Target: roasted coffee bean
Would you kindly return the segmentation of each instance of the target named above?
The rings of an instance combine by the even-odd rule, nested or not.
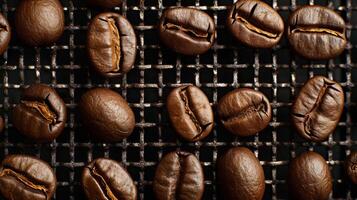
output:
[[[218,104],[218,114],[224,127],[232,133],[241,136],[249,136],[253,135],[267,127],[271,119],[271,107],[268,99],[260,92],[252,89],[246,88],[240,88],[232,91],[222,97]]]
[[[8,200],[50,200],[55,192],[57,183],[56,176],[51,167],[45,162],[41,160],[31,156],[23,155],[10,155],[5,158],[1,164],[0,169],[0,195],[4,198]]]
[[[91,63],[95,71],[96,71],[103,76],[108,77],[115,77],[126,73],[131,70],[135,61],[136,53],[136,38],[135,33],[130,23],[121,15],[114,13],[102,13],[93,18],[88,28],[87,41],[87,49]]]
[[[133,112],[126,101],[117,93],[109,89],[103,88],[96,88],[88,91],[82,96],[79,105],[81,115],[82,123],[95,138],[108,142],[114,142],[119,141],[127,137],[132,133],[135,126],[135,117]]]
[[[329,136],[335,129],[343,112],[344,102],[344,95],[343,90],[339,84],[322,76],[315,76],[306,82],[295,101],[295,102],[292,108],[292,121],[298,133],[305,139],[317,142],[327,140]]]
[[[191,86],[184,86],[176,88],[170,93],[167,99],[167,107],[171,123],[178,134],[185,139],[189,141],[197,141],[202,139],[206,137],[211,131],[214,125],[214,121],[213,112],[208,99],[204,93],[198,88],[194,86],[190,85]]]
[[[5,17],[1,14],[0,15],[0,55],[4,53],[8,47],[9,43],[10,43],[11,35],[11,29],[8,22]]]
[[[32,46],[36,46],[49,45],[57,41],[61,36],[64,30],[65,21],[63,8],[59,0],[22,0],[16,9],[15,18],[15,25],[17,33],[20,39],[26,44]]]
[[[4,129],[5,125],[3,117],[0,116],[0,133],[2,133]]]
[[[357,152],[355,151],[353,151],[346,159],[345,164],[345,168],[346,174],[348,177],[352,182],[352,183],[357,184]]]
[[[37,142],[50,142],[59,136],[64,129],[67,118],[67,111],[65,103],[54,89],[46,85],[40,84],[34,84],[24,90],[22,96],[20,103],[13,109],[12,115],[12,119],[14,127],[21,133]]]
[[[254,154],[248,149],[244,147],[237,147],[229,149],[218,161],[217,168],[217,177],[218,187],[220,194],[223,198],[221,199],[232,200],[246,200],[251,199],[258,200],[262,199],[264,194],[265,188],[265,178],[263,168]]]
[[[187,55],[195,55],[204,53],[210,49],[214,42],[215,38],[215,25],[213,19],[209,15],[204,12],[197,9],[189,8],[170,8],[165,11],[162,16],[160,20],[159,29],[159,35],[161,40],[166,46],[170,48],[176,52]]]
[[[345,23],[342,17],[333,11],[325,7],[313,5],[315,6],[302,6],[291,14],[289,21],[288,36],[291,47],[300,55],[309,59],[330,59],[335,57],[342,53],[346,46],[346,38],[345,34],[346,30]]]
[[[329,197],[329,195],[332,191],[332,178],[330,172],[329,167],[326,163],[325,159],[319,154],[314,152],[308,151],[310,152],[305,152],[293,159],[290,164],[288,174],[288,182],[289,192],[290,198],[298,200],[327,200]]]
[[[153,189],[157,200],[199,200],[202,198],[204,190],[204,178],[203,171],[201,165],[199,161],[194,155],[187,152],[178,151],[172,152],[164,156],[157,167],[153,183]]]
[[[99,6],[105,8],[112,8],[116,6],[120,6],[122,2],[122,0],[88,0],[88,3],[93,6]]]
[[[84,189],[86,195],[89,200],[137,200],[137,190],[135,185],[132,179],[126,170],[116,161],[104,158],[100,158],[93,161],[86,166],[83,171],[82,178],[82,185]]]
[[[229,15],[227,19],[227,25],[230,31],[237,40],[248,46],[256,48],[270,48],[277,44],[280,40],[284,32],[284,24],[283,20],[279,14],[271,7],[267,4],[262,1],[256,0],[246,0],[242,1],[238,1],[234,4],[230,10]]]

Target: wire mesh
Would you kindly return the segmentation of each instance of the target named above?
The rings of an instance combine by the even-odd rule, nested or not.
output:
[[[288,194],[285,180],[290,159],[301,152],[312,149],[322,154],[329,163],[333,176],[333,199],[350,199],[357,198],[357,187],[348,181],[343,172],[343,161],[351,150],[357,149],[357,108],[356,104],[357,96],[357,11],[357,1],[347,0],[273,0],[265,1],[278,11],[286,22],[290,12],[300,5],[314,4],[327,6],[339,12],[346,21],[348,44],[343,54],[334,60],[314,62],[297,57],[290,49],[286,37],[274,49],[260,50],[245,47],[234,40],[225,28],[225,20],[227,10],[234,0],[179,0],[175,1],[151,0],[124,0],[121,8],[117,7],[111,10],[125,15],[133,25],[138,39],[138,54],[134,69],[122,78],[105,80],[90,72],[85,49],[85,37],[89,19],[102,10],[87,7],[85,1],[77,0],[62,0],[66,18],[66,30],[60,40],[54,46],[37,48],[25,47],[19,42],[14,34],[9,49],[0,59],[2,82],[0,86],[0,107],[6,123],[6,129],[0,136],[0,160],[9,154],[20,153],[35,155],[50,163],[56,172],[58,180],[58,187],[54,199],[85,199],[80,183],[82,168],[92,159],[100,157],[109,157],[122,163],[128,170],[137,185],[140,199],[153,199],[152,182],[157,163],[165,153],[177,149],[189,151],[195,154],[202,163],[205,175],[205,188],[204,199],[222,199],[217,195],[215,166],[217,158],[223,151],[233,146],[247,146],[256,154],[264,168],[266,179],[266,190],[264,199],[288,199]],[[269,127],[258,135],[246,138],[233,137],[217,122],[213,132],[204,141],[193,143],[185,142],[178,138],[169,123],[165,102],[167,95],[172,88],[187,83],[195,84],[205,91],[215,111],[217,102],[227,92],[238,87],[250,87],[262,91],[270,99],[273,110],[273,117]],[[289,120],[291,102],[305,81],[315,75],[324,75],[341,83],[345,92],[345,108],[340,122],[334,134],[329,137],[328,141],[321,143],[309,143],[300,138],[293,129]],[[18,103],[22,88],[32,83],[46,83],[54,87],[64,99],[69,110],[68,119],[65,130],[60,137],[50,144],[36,144],[20,135],[13,127],[11,121],[11,109]],[[85,91],[94,87],[108,87],[120,93],[128,101],[136,115],[136,127],[134,132],[129,138],[117,143],[100,143],[91,141],[80,123],[77,107],[78,100]],[[185,56],[176,54],[160,44],[155,27],[164,9],[171,6],[191,6],[205,11],[212,16],[217,26],[217,39],[211,50],[200,56]],[[13,25],[14,11],[19,0],[0,0],[2,12]]]

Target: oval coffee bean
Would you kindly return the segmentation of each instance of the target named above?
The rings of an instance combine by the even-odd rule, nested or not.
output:
[[[218,114],[224,127],[232,133],[241,136],[249,136],[253,135],[267,127],[271,119],[271,107],[268,99],[260,92],[252,89],[246,88],[240,88],[234,90],[230,92],[220,99],[218,106]]]
[[[290,44],[295,51],[302,56],[309,59],[330,59],[335,57],[342,53],[347,43],[345,34],[346,30],[345,23],[342,17],[341,17],[335,12],[325,7],[313,5],[315,6],[305,6],[301,7],[292,13],[289,20],[288,35]]]
[[[164,156],[157,167],[153,183],[153,189],[157,200],[199,200],[202,198],[204,190],[204,177],[202,168],[200,163],[198,159],[192,154],[186,152],[179,151],[175,152],[171,152]]]
[[[31,156],[23,155],[10,155],[5,158],[2,162],[0,168],[0,195],[8,200],[51,200],[56,188],[57,182],[55,174],[50,166],[45,162],[41,160]]]
[[[298,133],[306,139],[317,142],[327,140],[329,135],[335,130],[343,111],[344,103],[344,95],[343,90],[339,84],[322,76],[315,76],[306,82],[295,101],[292,108],[292,121]]]
[[[329,195],[332,191],[332,179],[329,168],[324,158],[319,154],[314,152],[308,151],[310,152],[305,152],[293,159],[290,164],[288,174],[288,184],[290,197],[297,200],[327,200],[329,197]]]
[[[352,183],[357,184],[357,152],[355,151],[354,151],[346,158],[345,165],[345,170],[348,177],[352,182]]]
[[[101,13],[92,19],[88,28],[87,39],[87,49],[91,63],[95,71],[96,71],[103,76],[108,77],[115,77],[126,73],[131,70],[135,61],[136,53],[136,38],[135,33],[129,21],[122,16],[116,13]]]
[[[218,188],[220,193],[224,199],[231,200],[244,200],[248,199],[253,200],[258,200],[262,199],[264,194],[265,188],[265,178],[263,168],[256,157],[253,152],[248,149],[244,147],[236,147],[230,149],[218,160],[217,169],[217,176]]]
[[[167,99],[167,107],[171,123],[175,129],[177,133],[185,139],[189,141],[197,141],[202,139],[206,137],[211,131],[214,125],[213,112],[208,99],[204,93],[198,88],[194,86],[190,85],[191,86],[184,86],[176,88],[170,93]]]
[[[120,6],[122,2],[122,0],[88,0],[88,3],[93,6],[98,6],[106,8],[112,8],[116,6]]]
[[[137,190],[135,185],[132,179],[126,170],[116,161],[104,158],[100,158],[93,161],[86,166],[83,171],[82,178],[82,185],[84,189],[86,195],[89,200],[108,200],[106,199],[115,200],[137,200]]]
[[[14,127],[21,133],[37,142],[50,142],[59,136],[62,132],[65,126],[67,118],[67,111],[65,103],[54,89],[46,85],[42,84],[33,84],[24,90],[22,96],[20,103],[13,109],[12,114],[12,119]]]
[[[0,15],[0,55],[4,53],[8,47],[9,43],[10,43],[11,35],[11,29],[8,22],[5,17],[1,14]]]
[[[79,108],[81,116],[82,122],[85,127],[93,136],[99,139],[109,142],[114,142],[119,141],[127,137],[132,133],[135,126],[135,117],[133,112],[126,101],[117,93],[109,89],[103,88],[96,88],[88,91],[82,96],[79,104]]]
[[[170,48],[176,52],[187,55],[195,55],[204,53],[210,49],[214,42],[215,38],[215,27],[213,19],[209,15],[204,12],[197,9],[189,8],[170,8],[165,11],[161,17],[159,27],[159,35],[161,40],[166,46]]]
[[[64,30],[65,22],[64,13],[63,8],[59,0],[22,0],[16,9],[15,18],[15,25],[17,34],[22,41],[26,44],[32,46],[36,46],[49,45],[57,41],[61,36]]]
[[[270,48],[277,44],[280,40],[284,32],[284,24],[283,20],[279,14],[271,7],[267,4],[262,1],[256,0],[246,0],[242,1],[238,1],[234,4],[230,10],[229,15],[227,19],[227,25],[230,31],[237,40],[248,46],[256,48]]]

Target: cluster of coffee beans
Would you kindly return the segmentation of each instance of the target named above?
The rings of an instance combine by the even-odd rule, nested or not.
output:
[[[94,70],[99,74],[106,77],[120,76],[130,71],[135,62],[137,43],[134,30],[129,21],[119,14],[111,12],[104,12],[94,17],[89,24],[87,38],[87,47],[89,59]],[[309,59],[331,59],[342,53],[346,46],[345,23],[341,17],[332,10],[321,6],[302,6],[291,14],[288,24],[287,33],[291,46],[298,54]],[[344,102],[343,88],[338,83],[321,76],[315,76],[306,82],[292,106],[292,122],[299,134],[308,141],[319,142],[326,140],[335,129],[343,112]],[[20,103],[12,111],[13,126],[25,136],[37,142],[51,142],[61,134],[67,121],[67,111],[65,103],[53,88],[42,84],[35,84],[24,89]],[[128,137],[133,132],[135,125],[135,116],[125,99],[111,89],[96,88],[88,91],[81,98],[79,107],[82,123],[92,137],[104,142],[116,142]],[[176,52],[187,55],[197,55],[208,51],[215,42],[215,25],[213,19],[206,13],[196,8],[168,8],[163,14],[158,25],[159,35],[161,42]],[[27,155],[10,155],[5,158],[0,166],[0,195],[7,199],[50,199],[56,190],[56,177],[50,166],[42,160]],[[241,0],[234,4],[230,10],[227,20],[227,27],[235,38],[245,45],[256,48],[271,48],[279,42],[285,30],[284,22],[278,13],[266,3],[256,0]],[[219,157],[217,165],[217,182],[220,194],[227,200],[252,199],[262,199],[265,191],[265,180],[263,168],[253,152],[243,147],[234,147]],[[158,200],[200,200],[204,192],[204,174],[199,160],[190,152],[176,151],[165,155],[158,165],[153,182],[153,190]],[[239,88],[230,92],[220,99],[217,109],[220,122],[230,133],[243,137],[257,134],[268,126],[272,116],[272,110],[268,98],[260,92],[249,88]],[[171,123],[178,135],[187,141],[194,142],[201,140],[209,135],[215,124],[213,111],[205,94],[198,88],[192,85],[185,85],[172,90],[167,99],[167,108]],[[62,4],[57,0],[22,0],[16,10],[15,21],[16,30],[19,37],[26,45],[36,46],[51,45],[62,35],[64,28],[64,16]],[[85,166],[82,175],[82,185],[88,199],[122,199],[133,200],[137,199],[137,189],[128,172],[116,161],[100,157]],[[327,199],[332,189],[332,178],[328,165],[322,156],[313,152],[306,152],[292,159],[287,179],[291,194],[297,199]],[[0,14],[0,54],[5,51],[10,41],[11,29],[6,19]],[[357,184],[357,153],[353,152],[346,160],[346,171],[353,182]],[[121,0],[87,0],[91,5],[109,8],[120,5]],[[3,118],[0,118],[0,132],[4,126]]]

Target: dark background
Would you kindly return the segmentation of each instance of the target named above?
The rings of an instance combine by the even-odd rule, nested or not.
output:
[[[134,69],[121,78],[106,80],[89,73],[85,45],[86,32],[89,19],[101,10],[95,9],[88,9],[84,0],[61,0],[65,8],[66,24],[65,33],[56,44],[50,47],[37,48],[25,47],[18,41],[15,34],[8,50],[0,59],[0,109],[6,121],[6,129],[0,136],[0,160],[9,154],[20,153],[35,155],[50,163],[57,173],[58,185],[55,199],[85,199],[80,183],[82,169],[90,160],[100,157],[109,157],[121,162],[128,170],[138,187],[139,199],[154,199],[151,185],[156,165],[164,153],[177,149],[189,151],[199,157],[205,171],[205,190],[204,199],[224,199],[217,197],[215,165],[217,157],[231,146],[246,146],[255,152],[264,168],[266,179],[265,199],[288,199],[288,193],[285,179],[289,160],[296,155],[307,150],[313,150],[323,155],[328,162],[333,174],[333,192],[331,199],[346,199],[357,198],[357,188],[346,179],[343,172],[343,160],[350,151],[357,148],[357,89],[355,85],[357,81],[357,1],[353,0],[289,0],[275,0],[265,1],[274,7],[286,21],[291,10],[301,5],[314,4],[327,6],[338,11],[346,21],[348,44],[343,54],[335,59],[327,61],[312,62],[297,56],[290,51],[286,36],[274,49],[260,50],[245,47],[234,40],[224,27],[228,6],[232,4],[232,0],[165,0],[125,0],[121,9],[117,8],[113,10],[126,16],[135,28],[138,41],[138,50],[137,59]],[[178,138],[169,124],[165,102],[167,94],[172,88],[187,83],[192,83],[200,87],[207,95],[215,111],[217,102],[226,93],[236,87],[252,87],[265,93],[273,105],[273,118],[268,128],[257,136],[242,138],[231,136],[218,122],[212,133],[201,142],[189,143]],[[289,121],[291,103],[304,82],[313,75],[324,75],[341,83],[345,92],[345,108],[339,126],[325,143],[310,143],[301,139],[293,129]],[[21,89],[30,84],[39,82],[49,84],[57,89],[67,105],[69,112],[66,128],[57,140],[49,144],[35,144],[22,136],[12,127],[10,111],[19,100]],[[119,143],[110,144],[91,141],[79,120],[77,105],[79,98],[84,92],[93,87],[109,87],[123,95],[129,102],[136,115],[136,129],[130,137]],[[160,45],[155,26],[163,10],[167,7],[179,5],[196,7],[209,13],[217,24],[217,40],[212,49],[203,55],[194,57],[178,55]],[[0,0],[1,11],[7,16],[12,25],[15,8],[19,0]]]

